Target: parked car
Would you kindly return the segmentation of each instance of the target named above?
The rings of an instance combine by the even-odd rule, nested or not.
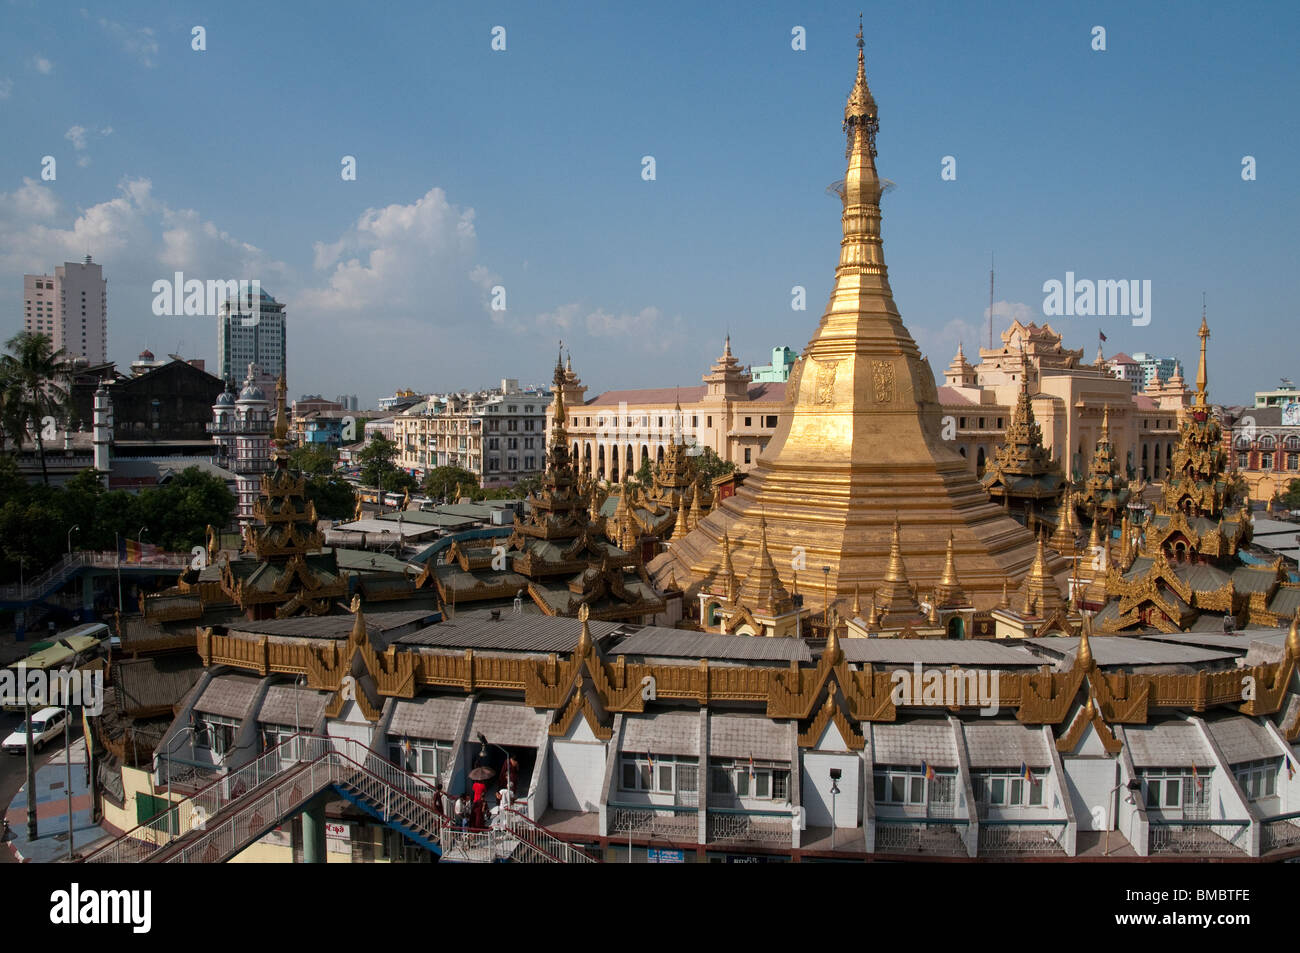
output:
[[[34,751],[40,752],[51,739],[57,739],[64,731],[66,715],[65,709],[54,707],[47,707],[33,714],[31,720],[31,725]],[[20,723],[19,728],[5,738],[1,746],[10,754],[23,755],[26,749],[26,721]]]

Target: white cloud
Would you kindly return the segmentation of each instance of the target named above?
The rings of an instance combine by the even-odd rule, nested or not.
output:
[[[10,98],[13,87],[13,80],[5,76],[5,78],[0,79],[0,100],[6,100]]]
[[[53,65],[51,61],[43,56],[38,55],[33,58],[32,63],[33,67],[39,72],[46,75],[50,74],[53,70]]]
[[[75,125],[68,129],[65,134],[65,138],[72,142],[74,149],[79,151],[86,149],[87,145],[86,138],[86,130],[83,126]]]
[[[156,65],[155,59],[159,49],[153,28],[133,28],[105,18],[99,18],[98,23],[101,29],[121,47],[126,53],[139,61],[144,67],[151,68]]]

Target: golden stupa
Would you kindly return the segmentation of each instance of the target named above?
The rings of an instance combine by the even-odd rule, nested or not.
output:
[[[856,589],[873,592],[888,583],[895,519],[899,523],[898,548],[907,579],[926,593],[944,577],[950,531],[956,575],[977,610],[995,607],[1010,576],[1013,587],[1035,562],[1035,536],[1001,511],[968,470],[968,463],[941,436],[941,412],[932,370],[902,322],[889,285],[882,247],[880,202],[883,186],[875,166],[878,109],[866,82],[862,35],[859,29],[857,77],[844,112],[848,165],[840,191],[843,203],[841,253],[830,302],[811,341],[792,370],[786,391],[791,410],[740,489],[647,567],[660,589],[674,583],[691,598],[720,584],[727,545],[736,564],[749,565],[759,553],[764,521],[767,550],[780,577],[793,581],[795,571],[817,581],[808,587],[808,606],[851,596]],[[1049,550],[1046,569],[1063,581],[1065,562]]]

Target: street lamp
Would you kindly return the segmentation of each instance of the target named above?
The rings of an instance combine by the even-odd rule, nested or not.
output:
[[[143,543],[143,538],[147,531],[147,526],[142,526],[139,531],[138,535],[138,539]]]
[[[840,792],[838,782],[842,776],[842,771],[838,768],[832,768],[828,771],[831,782],[832,805],[831,828],[831,850],[835,851],[836,831],[837,824],[836,811],[837,796]]]
[[[67,537],[67,546],[68,554],[70,557],[72,552],[71,545],[71,534],[75,531],[79,531],[80,529],[79,524],[73,526],[68,530]]]
[[[192,725],[185,725],[173,737],[166,747],[164,752],[165,762],[165,774],[169,795],[168,799],[170,804],[170,785],[171,781],[170,762],[170,754],[177,740],[183,736],[186,732],[195,732],[198,726]]]
[[[829,592],[828,588],[829,580],[830,567],[827,565],[822,567],[824,578],[824,622],[829,623]]]

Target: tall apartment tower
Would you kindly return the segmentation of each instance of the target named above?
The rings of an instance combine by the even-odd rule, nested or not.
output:
[[[264,291],[260,291],[260,299],[255,301],[251,290],[242,297],[234,296],[223,303],[218,319],[218,353],[219,375],[228,382],[242,378],[249,364],[256,364],[264,378],[259,378],[259,384],[267,380],[273,383],[286,371],[286,337],[285,306]]]
[[[65,349],[69,358],[83,358],[92,365],[107,361],[107,303],[106,284],[101,267],[88,254],[82,263],[68,262],[56,267],[54,275],[24,275],[24,330],[44,334],[51,338],[54,349]]]

